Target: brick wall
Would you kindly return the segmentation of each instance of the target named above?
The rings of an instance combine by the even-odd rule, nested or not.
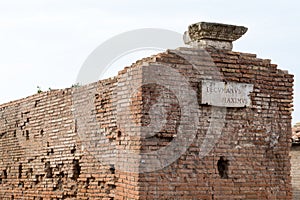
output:
[[[300,129],[300,124],[298,121],[292,128],[292,145],[290,153],[291,159],[291,173],[292,179],[293,195],[293,199],[299,199],[300,197],[300,167],[299,160],[300,156],[299,152],[300,148],[299,143],[299,139],[300,133],[299,135]]]
[[[293,76],[279,69],[267,59],[257,59],[256,55],[222,50],[207,49],[209,57],[204,51],[188,48],[182,48],[176,51],[172,50],[141,60],[120,72],[118,76],[81,87],[45,92],[5,104],[0,106],[0,199],[7,199],[288,199],[292,199],[289,154],[291,132],[291,117]],[[252,106],[235,108],[217,108],[200,103],[201,81],[205,79],[253,84],[254,89],[251,95]],[[198,110],[197,126],[189,127],[184,108],[192,103],[180,99],[175,93],[183,95],[197,95],[197,106]],[[226,109],[223,127],[211,122],[221,117]],[[163,125],[153,134],[157,127],[151,125],[159,124]],[[208,130],[213,130],[210,138],[206,137]],[[184,81],[188,82],[189,90],[185,89]],[[167,82],[165,86],[160,84],[159,80]],[[181,137],[183,133],[192,137]],[[170,152],[168,147],[175,143]],[[172,89],[173,84],[177,86],[177,90]],[[153,158],[151,152],[158,152]],[[211,66],[210,58],[215,66]],[[188,111],[193,114],[197,111]]]
[[[141,174],[141,199],[291,199],[291,193],[289,152],[291,133],[291,112],[293,76],[277,69],[276,65],[270,64],[270,60],[258,59],[256,55],[225,51],[208,50],[213,60],[224,76],[222,81],[230,81],[242,83],[250,83],[254,85],[254,91],[251,95],[252,106],[245,108],[227,108],[225,124],[220,137],[211,151],[203,159],[199,158],[199,148],[202,144],[208,129],[211,124],[209,114],[212,110],[211,106],[200,105],[201,114],[200,125],[197,135],[186,152],[177,160],[169,166],[154,172]],[[181,57],[188,58],[188,62],[173,53],[162,54],[155,60],[163,65],[169,65],[177,69],[188,78],[191,86],[199,93],[199,82],[203,79],[211,79],[211,75],[204,62],[198,62],[200,57],[194,57],[196,50],[181,48]],[[151,149],[161,148],[163,139],[170,142],[172,136],[164,129],[160,134],[150,140],[155,143]],[[200,66],[200,73],[192,72],[191,63],[196,63]],[[149,93],[155,94],[159,88],[147,88],[144,97]],[[219,163],[227,164],[226,173],[220,173]],[[143,146],[148,149],[151,143],[148,139]],[[174,106],[172,111],[176,113],[178,108]],[[212,77],[216,79],[221,77]]]
[[[297,200],[298,199],[300,198],[300,165],[299,161],[300,157],[300,148],[299,144],[294,144],[291,148],[290,154],[291,158],[291,171],[292,181],[293,195],[293,199]]]

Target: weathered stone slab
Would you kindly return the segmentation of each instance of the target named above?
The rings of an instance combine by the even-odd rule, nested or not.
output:
[[[251,105],[251,100],[249,95],[253,90],[253,84],[249,84],[230,82],[226,82],[228,83],[217,81],[207,80],[203,80],[201,84],[201,102],[202,104],[206,104],[214,106],[227,107],[247,107]]]
[[[242,26],[238,26],[226,24],[217,23],[203,22],[198,22],[200,23],[191,24],[188,28],[188,32],[187,30],[184,34],[184,40],[185,44],[187,44],[196,48],[199,47],[205,48],[210,47],[216,48],[217,49],[221,49],[232,50],[232,42],[238,39],[244,34],[246,33],[248,29],[246,27]]]

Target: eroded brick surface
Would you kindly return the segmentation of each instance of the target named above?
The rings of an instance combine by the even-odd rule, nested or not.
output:
[[[77,88],[52,91],[34,95],[27,98],[0,105],[0,199],[7,199],[288,199],[292,199],[289,152],[291,133],[291,117],[293,76],[279,69],[268,60],[256,58],[256,55],[222,50],[207,49],[216,67],[220,73],[216,73],[206,61],[199,49],[181,48],[180,52],[169,51],[141,60],[120,72],[118,76]],[[155,171],[145,171],[144,161],[130,156],[156,151],[171,144],[179,135],[178,127],[185,123],[180,102],[174,91],[165,86],[151,83],[151,79],[166,79],[167,77],[148,77],[146,71],[157,65],[161,66],[161,71],[172,68],[185,78],[191,88],[199,98],[201,80],[209,79],[223,81],[253,84],[254,88],[250,96],[252,104],[248,107],[226,108],[225,122],[218,136],[215,141],[209,141],[213,146],[203,157],[199,155],[212,119],[212,105],[202,105],[197,98],[200,118],[195,137],[190,138],[190,146],[173,162]],[[158,119],[162,115],[167,117],[158,133],[146,138],[143,136],[141,127],[149,126],[155,115]],[[164,111],[149,116],[152,106],[157,105],[161,100]],[[190,95],[183,87],[177,91],[182,95]],[[135,85],[143,85],[130,93],[130,86]],[[130,105],[128,109],[122,107],[129,99]],[[162,151],[158,156],[163,156],[167,152]],[[168,77],[175,82],[177,77]],[[200,66],[196,71],[195,65]],[[184,102],[187,106],[190,102]]]

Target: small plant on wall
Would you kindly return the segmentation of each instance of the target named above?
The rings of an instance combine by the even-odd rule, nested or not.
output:
[[[42,93],[43,92],[40,86],[37,86],[37,93]]]

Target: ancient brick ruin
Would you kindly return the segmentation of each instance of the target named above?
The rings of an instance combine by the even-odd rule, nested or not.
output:
[[[293,195],[293,199],[300,199],[300,164],[299,160],[300,160],[300,122],[296,123],[292,129],[292,144],[290,153],[291,159],[291,173],[292,179]]]
[[[185,42],[191,46],[167,51],[141,60],[119,72],[118,76],[79,87],[45,92],[4,104],[0,105],[0,199],[168,199],[292,199],[291,170],[290,159],[291,117],[293,86],[293,75],[279,69],[268,59],[262,59],[253,54],[232,51],[232,42],[240,37],[247,31],[246,27],[209,23],[198,23],[190,26],[185,35]]]

